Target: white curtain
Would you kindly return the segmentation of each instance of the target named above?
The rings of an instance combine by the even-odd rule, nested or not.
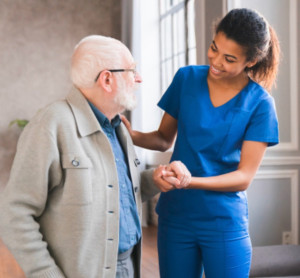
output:
[[[139,63],[141,54],[140,31],[140,6],[138,0],[122,0],[122,33],[121,35],[122,41],[130,50],[134,58],[137,62],[137,69],[140,73],[140,67]],[[142,129],[141,114],[141,109],[143,108],[139,104],[134,110],[127,114],[131,122],[133,128],[138,129]],[[141,91],[136,92],[138,100],[138,103],[141,103],[140,99],[141,97]]]

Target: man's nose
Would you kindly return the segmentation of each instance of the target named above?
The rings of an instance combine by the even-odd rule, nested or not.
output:
[[[142,78],[140,74],[137,72],[136,71],[135,80],[136,83],[141,83],[142,82]]]

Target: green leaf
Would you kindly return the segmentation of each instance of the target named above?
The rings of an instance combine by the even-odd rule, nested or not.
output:
[[[25,119],[16,119],[14,120],[9,123],[9,127],[10,127],[15,124],[17,124],[20,128],[24,128],[28,123],[29,121]]]

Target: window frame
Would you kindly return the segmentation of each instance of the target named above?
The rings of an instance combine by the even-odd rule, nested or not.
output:
[[[159,0],[160,6],[159,14],[160,40],[160,83],[161,93],[162,95],[170,84],[174,75],[179,68],[191,64],[196,64],[197,58],[196,34],[195,33],[195,0]]]

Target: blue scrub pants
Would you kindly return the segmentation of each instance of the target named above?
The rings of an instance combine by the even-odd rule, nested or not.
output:
[[[195,228],[195,225],[187,225],[187,223],[171,223],[170,221],[159,218],[158,237],[158,247],[160,275],[161,278],[181,278],[185,277],[192,278],[201,278],[204,269],[206,278],[248,278],[249,274],[252,254],[252,250],[251,241],[247,230],[230,232],[210,231]]]

